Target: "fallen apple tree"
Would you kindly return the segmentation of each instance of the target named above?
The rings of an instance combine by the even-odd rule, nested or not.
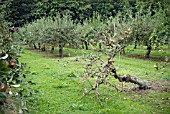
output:
[[[108,61],[106,62],[103,60],[98,56],[90,56],[90,61],[86,66],[84,74],[87,74],[85,75],[89,77],[87,78],[86,76],[85,79],[88,80],[91,78],[97,77],[96,78],[95,83],[96,84],[92,85],[89,80],[89,83],[91,85],[91,89],[90,90],[85,92],[84,95],[88,94],[91,90],[95,90],[97,94],[99,94],[97,90],[98,90],[99,86],[100,85],[102,84],[107,85],[113,87],[117,90],[119,89],[116,86],[116,85],[110,83],[108,79],[109,76],[113,76],[114,78],[120,80],[118,81],[123,82],[137,84],[139,89],[144,89],[142,90],[150,89],[150,88],[147,84],[147,82],[142,80],[139,78],[135,76],[130,75],[128,74],[124,76],[122,75],[117,74],[116,69],[113,64],[114,62],[114,60],[113,59],[117,52],[118,53],[125,47],[122,47],[118,49],[113,55],[109,56],[108,57]]]
[[[104,47],[104,53],[107,57],[107,61],[104,57],[100,56],[104,54],[102,52],[98,52],[98,54],[91,54],[85,57],[84,58],[87,64],[86,65],[84,72],[84,79],[90,84],[91,88],[90,90],[86,90],[84,93],[84,95],[86,95],[91,92],[89,91],[95,90],[96,94],[99,95],[98,89],[101,84],[107,85],[113,87],[117,90],[119,90],[116,85],[109,82],[109,77],[113,77],[119,81],[120,82],[132,83],[138,85],[138,88],[143,90],[150,89],[146,81],[144,81],[139,78],[135,76],[129,75],[130,74],[122,76],[124,75],[117,74],[116,67],[115,69],[114,62],[115,62],[114,58],[116,55],[121,53],[128,44],[129,40],[130,33],[130,29],[127,29],[122,35],[118,34],[119,35],[113,34],[113,36],[112,37],[110,33],[105,32],[99,34],[102,35],[102,43]],[[91,82],[93,79],[90,78],[95,78],[95,82]],[[107,37],[107,36],[111,36],[111,37]],[[117,39],[116,37],[117,35]]]

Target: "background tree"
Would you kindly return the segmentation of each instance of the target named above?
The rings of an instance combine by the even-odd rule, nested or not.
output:
[[[21,0],[13,0],[10,2],[11,3],[7,5],[5,9],[6,9],[6,12],[4,16],[6,20],[12,23],[12,26],[23,26],[23,24],[27,23],[25,22],[30,22],[35,19],[35,17],[32,12],[34,11],[35,5],[37,1],[38,0],[23,0],[25,1]]]
[[[64,1],[58,0],[30,0],[32,1],[27,0],[23,1],[24,0],[13,0],[7,5],[5,13],[5,19],[14,24],[12,25],[18,26],[22,26],[24,23],[33,21],[34,20],[39,19],[43,17],[53,17],[57,16],[57,12],[58,12],[63,15],[67,14],[71,15],[72,19],[73,20],[78,23],[79,22],[83,23],[83,20],[89,19],[93,16],[94,12],[98,12],[101,16],[102,14],[102,19],[106,19],[111,16],[116,16],[118,12],[122,12],[125,15],[128,10],[132,10],[133,15],[133,17],[138,10],[139,12],[140,7],[143,7],[143,14],[146,13],[148,8],[150,7],[153,16],[155,14],[156,10],[158,10],[160,6],[164,8],[164,9],[168,9],[169,0],[148,0],[150,1],[140,0],[135,1],[133,0],[96,0],[90,1],[92,0],[77,0],[79,1],[73,0],[69,1],[65,0]],[[2,5],[6,2],[1,2]],[[4,0],[2,1],[6,1],[8,0]]]

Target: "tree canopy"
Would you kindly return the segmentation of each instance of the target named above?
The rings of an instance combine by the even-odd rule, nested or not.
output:
[[[28,22],[32,22],[34,20],[39,19],[43,17],[56,17],[58,12],[63,15],[65,14],[69,14],[75,22],[83,22],[83,20],[93,17],[94,12],[99,12],[97,13],[101,14],[103,19],[106,19],[111,16],[116,16],[118,12],[124,12],[125,15],[130,9],[134,15],[138,10],[143,9],[143,13],[147,12],[148,9],[150,9],[152,13],[152,15],[161,8],[162,8],[167,11],[166,12],[168,16],[169,14],[169,1],[167,0],[147,0],[149,1],[143,0],[135,0],[137,1],[131,0],[81,0],[23,0],[2,0],[2,1],[0,5],[4,5],[7,1],[9,2],[4,8],[3,10],[5,11],[4,16],[5,20],[12,22],[14,26],[21,26]]]

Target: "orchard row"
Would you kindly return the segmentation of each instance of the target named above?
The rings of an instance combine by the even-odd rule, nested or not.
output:
[[[139,45],[143,45],[147,46],[147,50],[146,57],[149,57],[150,52],[152,48],[156,49],[161,45],[168,44],[168,38],[169,34],[168,30],[169,28],[168,23],[168,19],[162,9],[157,13],[153,17],[149,11],[144,15],[141,10],[134,15],[136,16],[132,16],[130,10],[123,18],[121,12],[115,17],[111,17],[106,20],[102,20],[102,16],[97,13],[94,13],[94,16],[90,19],[85,20],[83,23],[74,23],[74,22],[69,15],[65,15],[61,17],[59,13],[55,18],[43,18],[28,24],[24,27],[20,29],[21,39],[35,49],[40,49],[43,51],[49,50],[49,46],[52,54],[54,50],[58,46],[60,57],[63,57],[63,47],[67,46],[77,48],[84,48],[87,50],[89,49],[88,45],[97,46],[99,51],[104,50],[104,45],[109,46],[113,44],[116,45],[125,45],[134,44],[134,49]]]

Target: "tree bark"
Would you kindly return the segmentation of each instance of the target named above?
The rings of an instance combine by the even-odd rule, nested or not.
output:
[[[86,41],[84,41],[86,51],[87,49],[88,51],[88,42]]]
[[[137,45],[141,43],[139,43],[139,38],[136,38],[135,43],[134,49],[137,49]]]
[[[145,58],[150,58],[151,49],[152,49],[151,45],[148,45],[147,48],[147,52],[145,56]]]
[[[37,49],[37,47],[35,43],[33,43],[34,49]]]
[[[60,40],[59,43],[59,57],[62,58],[63,58],[63,46]]]
[[[41,44],[39,42],[38,44],[38,48],[40,51],[41,47]]]
[[[137,47],[137,43],[139,43],[139,36],[137,32],[136,36],[134,49],[138,48]]]
[[[116,72],[115,74],[116,70],[114,69],[112,69],[113,76],[121,82],[129,82],[135,84],[137,84],[139,88],[140,89],[147,90],[145,89],[150,89],[150,88],[146,83],[146,82],[135,76],[129,75],[129,74],[124,76],[118,75]]]
[[[115,76],[113,77],[117,79],[121,82],[128,82],[133,83],[138,85],[139,89],[145,89],[143,90],[150,89],[150,88],[146,83],[146,82],[135,76],[129,75],[129,74],[124,76],[118,75],[115,68],[112,64],[113,63],[109,61],[109,60],[114,58],[116,54],[113,54],[113,55],[109,57],[108,62],[104,67],[105,67],[110,71],[112,76]],[[120,48],[117,52],[121,52],[119,51],[123,49],[126,47],[124,47]]]

